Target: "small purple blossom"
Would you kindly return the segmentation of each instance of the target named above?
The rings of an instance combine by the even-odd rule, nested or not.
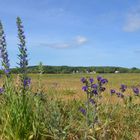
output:
[[[81,78],[81,82],[84,83],[87,81],[86,78],[82,77],[84,78]]]
[[[29,87],[31,83],[31,79],[27,77],[28,78],[24,79],[24,83],[23,81],[24,87]]]
[[[11,72],[10,71],[9,69],[4,69],[5,74],[7,75]]]
[[[115,94],[116,91],[113,89],[110,90],[111,95]]]
[[[86,110],[81,107],[79,109],[82,114],[85,115],[86,115]]]
[[[89,102],[93,105],[95,105],[95,101],[93,99],[89,99]]]
[[[87,86],[83,86],[82,89],[83,91],[87,91],[88,89],[88,87]]]
[[[102,79],[100,80],[101,84],[104,84],[108,82],[108,80],[106,79]]]
[[[99,75],[97,78],[98,81],[101,81],[102,79],[101,75],[100,77]]]
[[[95,81],[93,80],[95,79],[91,78],[89,79],[90,83],[93,83]]]
[[[4,91],[4,88],[2,88],[4,87],[0,88],[0,93],[1,95]]]
[[[97,89],[98,87],[98,85],[97,84],[93,84],[92,83],[91,88]]]
[[[98,91],[97,90],[93,90],[92,93],[96,95],[98,94]]]
[[[123,84],[121,84],[120,90],[123,92],[125,92],[127,88],[127,86]]]
[[[133,91],[136,96],[138,96],[140,92],[139,93],[139,89],[135,87],[134,89],[133,87]]]

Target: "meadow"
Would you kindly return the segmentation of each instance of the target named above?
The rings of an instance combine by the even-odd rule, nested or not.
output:
[[[127,85],[127,89],[124,94],[125,98],[132,95],[133,98],[134,94],[132,89],[134,86],[139,88],[140,74],[101,74],[99,75],[103,77],[108,79],[108,83],[105,85],[106,89],[103,93],[102,98],[98,100],[98,113],[99,123],[95,124],[93,123],[93,119],[95,114],[91,111],[95,108],[91,106],[89,109],[92,113],[89,115],[90,125],[87,125],[85,113],[79,109],[82,105],[86,109],[87,95],[82,89],[83,83],[79,80],[83,77],[94,77],[94,83],[98,83],[96,77],[99,76],[98,74],[31,74],[27,75],[31,78],[31,82],[30,87],[26,92],[26,96],[24,98],[25,103],[23,103],[23,97],[15,94],[20,89],[18,89],[20,81],[19,80],[19,75],[11,75],[13,82],[10,84],[14,84],[8,90],[10,97],[5,94],[6,98],[1,95],[1,108],[0,112],[1,116],[0,135],[1,139],[17,139],[15,140],[27,139],[54,140],[52,139],[61,140],[81,140],[86,139],[93,140],[91,139],[108,140],[129,139],[140,140],[140,110],[139,97],[134,97],[133,101],[126,103],[126,100],[115,96],[111,96],[110,90],[113,89],[120,91],[120,85],[123,84]],[[1,85],[4,81],[4,75],[1,78]],[[7,98],[9,103],[6,103]]]
[[[54,94],[57,94],[57,98],[59,96],[69,99],[79,98],[81,100],[84,96],[85,98],[85,94],[83,94],[82,88],[82,84],[79,80],[83,77],[95,77],[95,78],[100,75],[108,79],[109,83],[106,86],[107,88],[105,92],[106,92],[107,96],[109,95],[110,91],[110,89],[119,89],[121,84],[124,84],[128,86],[128,89],[129,93],[132,93],[132,87],[135,86],[140,86],[140,75],[139,73],[135,74],[119,73],[121,74],[43,74],[42,79],[42,86],[45,93],[50,92],[53,90],[59,91],[60,92]],[[38,85],[37,87],[38,81],[38,75],[36,74],[30,74],[29,77],[31,77],[32,80],[31,87],[34,92],[37,91]]]
[[[140,74],[92,74],[43,74],[43,66],[41,62],[38,67],[38,74],[28,74],[28,57],[24,33],[21,20],[18,16],[17,21],[19,44],[19,53],[18,57],[19,61],[18,66],[22,69],[20,73],[15,75],[10,72],[10,63],[6,46],[6,42],[2,24],[0,23],[0,46],[2,67],[3,73],[0,80],[0,140],[139,140],[140,138]]]

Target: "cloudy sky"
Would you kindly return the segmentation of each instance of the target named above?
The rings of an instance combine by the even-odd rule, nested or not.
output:
[[[58,65],[81,66],[115,66],[132,67],[136,67],[140,68],[140,0],[0,0],[0,20],[2,21],[6,35],[7,42],[7,46],[10,58],[11,66],[15,67],[18,61],[17,57],[18,51],[18,43],[16,23],[16,17],[20,16],[23,22],[26,37],[27,45],[29,56],[29,65],[37,65],[41,61],[45,65]]]

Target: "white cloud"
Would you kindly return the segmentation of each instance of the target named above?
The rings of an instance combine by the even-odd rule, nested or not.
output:
[[[82,46],[88,42],[88,39],[86,37],[82,36],[76,36],[74,39],[68,42],[59,42],[55,43],[51,42],[53,43],[49,42],[39,43],[39,46],[43,46],[53,48],[61,49],[72,48]]]
[[[136,8],[132,10],[127,16],[125,24],[123,28],[124,31],[129,32],[134,32],[140,30],[140,7],[136,7],[138,8],[134,7]]]
[[[86,37],[82,36],[77,36],[75,39],[75,43],[78,45],[82,45],[86,43],[88,42],[86,41],[88,41]]]
[[[69,45],[71,44],[66,43],[40,43],[39,46],[44,46],[52,48],[63,49],[72,47]]]

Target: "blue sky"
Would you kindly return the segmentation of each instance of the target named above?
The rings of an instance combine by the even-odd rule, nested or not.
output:
[[[140,0],[0,0],[0,20],[2,21],[6,35],[7,42],[7,46],[10,58],[11,66],[13,67],[17,66],[18,43],[16,23],[16,17],[20,16],[23,22],[26,37],[27,45],[29,56],[29,65],[37,65],[41,61],[45,65],[58,65],[81,66],[115,66],[132,67],[136,67],[140,68],[140,4]]]

